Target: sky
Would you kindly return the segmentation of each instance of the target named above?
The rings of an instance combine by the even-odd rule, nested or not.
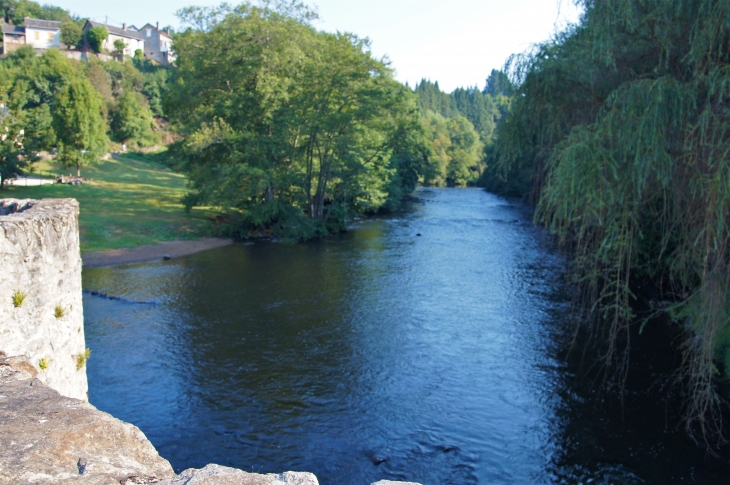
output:
[[[320,19],[313,24],[319,29],[329,31],[346,31],[371,39],[372,53],[378,58],[387,57],[395,71],[397,79],[413,86],[423,78],[438,82],[442,90],[449,92],[458,87],[476,86],[482,89],[491,70],[501,68],[511,54],[523,52],[533,44],[547,40],[558,30],[562,30],[568,23],[577,21],[580,12],[570,0],[304,0],[308,5],[317,7]],[[125,23],[140,27],[147,23],[180,27],[175,12],[180,8],[191,5],[218,5],[221,0],[45,0],[40,2],[60,6],[79,16],[119,26]]]

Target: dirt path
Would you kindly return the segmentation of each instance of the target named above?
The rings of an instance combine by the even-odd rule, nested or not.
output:
[[[191,240],[164,242],[156,245],[146,245],[133,248],[126,248],[86,253],[82,254],[83,267],[97,267],[146,262],[178,257],[229,245],[233,243],[231,239],[215,238],[202,238],[195,240]]]

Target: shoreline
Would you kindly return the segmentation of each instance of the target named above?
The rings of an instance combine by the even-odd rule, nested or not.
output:
[[[163,242],[155,245],[144,245],[131,248],[124,248],[101,251],[82,253],[82,267],[90,268],[149,262],[180,257],[233,244],[233,240],[226,238],[200,238],[193,240],[183,240]]]

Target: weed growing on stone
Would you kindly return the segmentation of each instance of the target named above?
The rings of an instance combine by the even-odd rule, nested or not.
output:
[[[16,290],[13,294],[12,296],[12,300],[13,306],[17,308],[21,306],[27,297],[26,293],[20,290]]]
[[[47,357],[43,357],[45,358],[40,359],[38,365],[39,367],[42,371],[47,369],[50,363],[50,359],[47,358]]]
[[[66,310],[61,305],[57,305],[54,310],[54,314],[56,319],[60,319],[64,317],[66,314]]]
[[[89,358],[92,351],[88,348],[87,347],[83,353],[75,356],[76,360],[76,364],[77,370],[81,370],[84,366],[86,362]]]

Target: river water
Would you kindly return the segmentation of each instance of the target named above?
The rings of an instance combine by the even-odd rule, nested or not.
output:
[[[569,306],[563,279],[564,259],[547,249],[542,232],[531,224],[527,208],[477,189],[420,189],[400,213],[356,222],[347,234],[297,246],[272,243],[240,244],[165,262],[83,270],[83,287],[124,299],[113,300],[85,294],[86,343],[93,351],[88,367],[91,404],[141,428],[176,471],[212,462],[263,473],[299,470],[315,472],[322,485],[365,485],[380,479],[417,481],[425,485],[588,483],[716,483],[729,476],[726,461],[708,458],[687,439],[672,411],[673,404],[638,380],[622,404],[610,396],[597,397],[564,356]],[[644,366],[646,376],[661,373],[654,360]]]

